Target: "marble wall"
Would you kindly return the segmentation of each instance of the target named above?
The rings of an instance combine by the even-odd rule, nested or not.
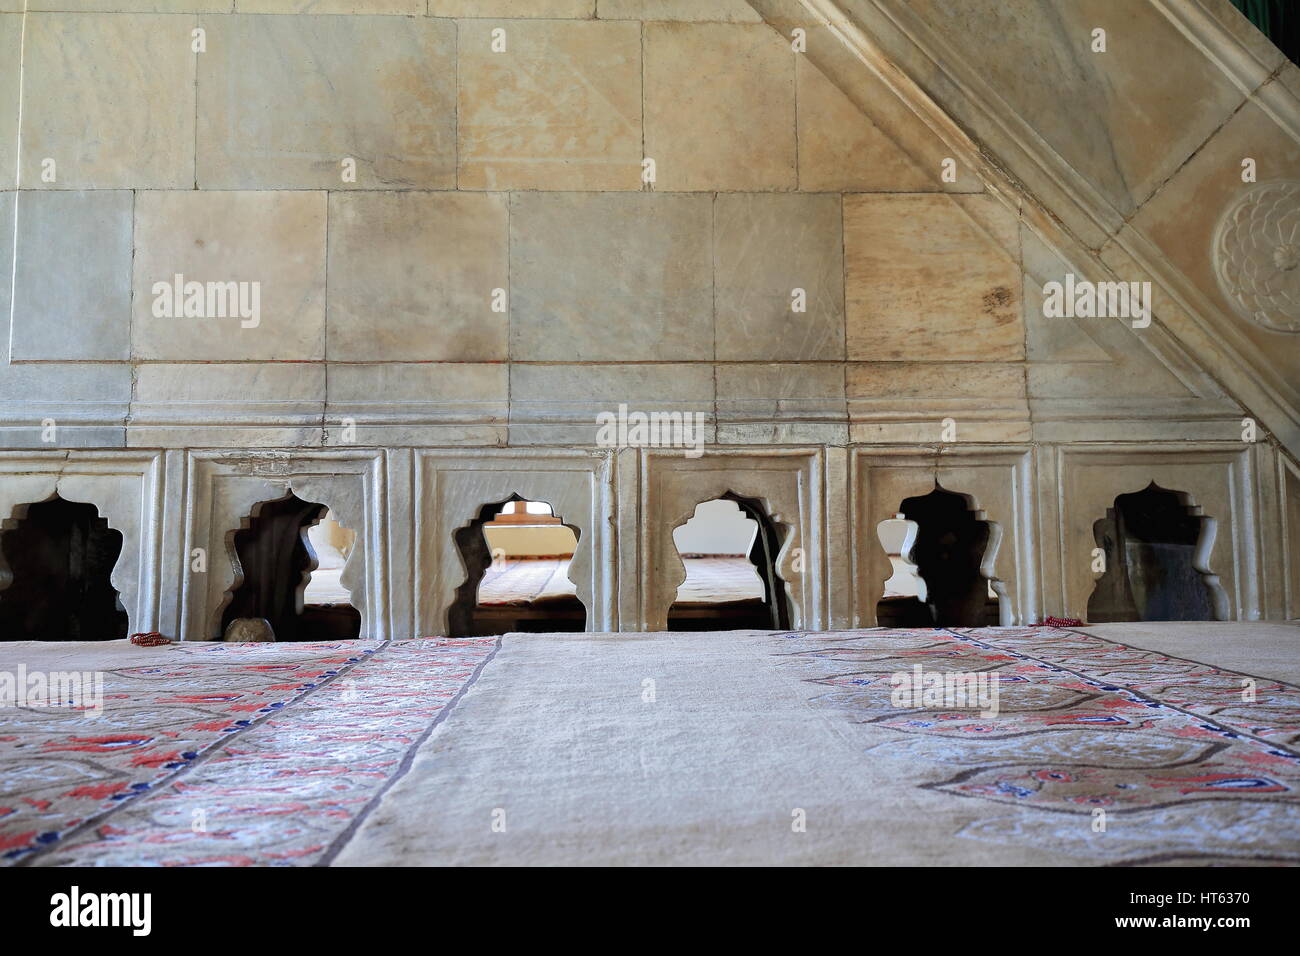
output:
[[[951,387],[945,363],[987,362],[1000,400],[996,432],[1023,437],[1029,428],[1025,379],[1002,368],[1026,360],[1016,213],[986,197],[968,169],[944,182],[945,145],[897,104],[883,120],[866,115],[745,2],[432,3],[427,11],[386,3],[158,4],[104,1],[81,11],[0,15],[0,41],[15,53],[0,60],[0,148],[18,175],[0,210],[0,258],[13,266],[8,362],[0,373],[0,436],[9,447],[41,447],[41,421],[60,422],[59,447],[334,444],[343,419],[355,420],[362,441],[506,445],[578,441],[602,408],[706,410],[721,441],[773,438],[846,441],[880,364],[923,361],[887,414],[908,434],[923,432]],[[160,303],[157,288],[183,282],[257,284],[259,315],[184,315],[180,303]]]
[[[915,102],[932,103],[944,120],[954,122],[1022,198],[1022,214],[1082,271],[1085,264],[1129,281],[1152,281],[1158,294],[1156,323],[1165,337],[1215,378],[1278,436],[1293,456],[1300,453],[1300,281],[1293,226],[1300,213],[1300,71],[1226,0],[1017,0],[1005,3],[951,3],[946,0],[838,0],[832,3],[753,0],[769,20],[801,20],[812,6],[823,10],[860,57],[878,57],[905,78]],[[866,71],[827,44],[818,47],[820,66],[862,101],[873,92],[858,79]],[[1241,228],[1222,230],[1229,219]]]
[[[635,2],[395,3],[177,3],[103,0],[83,10],[0,15],[0,144],[19,189],[0,193],[0,243],[8,362],[0,370],[0,438],[11,447],[40,447],[45,418],[61,423],[58,447],[337,444],[345,418],[363,442],[522,445],[583,441],[598,413],[622,402],[646,410],[707,411],[716,441],[932,441],[943,418],[956,418],[962,441],[1124,437],[1180,411],[1179,438],[1230,439],[1242,408],[1162,337],[1106,320],[1044,319],[1039,291],[1046,280],[1090,268],[1039,237],[1011,197],[866,68],[848,84],[819,58],[830,39],[814,31],[808,51],[795,51],[790,26],[741,1]],[[258,315],[189,314],[155,290],[182,281],[256,286]],[[1123,169],[1118,183],[1169,173]]]
[[[961,131],[926,112],[951,108],[941,76],[896,53],[917,83],[854,55],[847,29],[866,15],[847,2],[837,30],[818,17],[834,4],[679,0],[0,0],[0,443],[10,475],[41,474],[45,495],[80,461],[141,462],[153,500],[118,520],[137,524],[130,579],[153,582],[131,608],[132,624],[204,639],[229,582],[225,537],[263,496],[314,490],[361,535],[349,568],[369,634],[395,636],[438,631],[462,571],[448,537],[477,506],[508,492],[563,501],[580,537],[579,588],[595,629],[661,627],[679,570],[670,534],[710,489],[766,499],[787,525],[786,577],[797,626],[836,627],[874,622],[874,592],[889,570],[873,529],[906,496],[952,480],[1005,528],[996,571],[1008,623],[1081,610],[1078,594],[1092,544],[1073,504],[1139,489],[1166,453],[1199,468],[1191,495],[1217,502],[1236,618],[1300,614],[1300,528],[1294,528],[1294,460],[1265,426],[1243,441],[1251,406],[1174,334],[1185,299],[1157,294],[1155,323],[1045,317],[1042,286],[1070,272],[1099,279],[1128,266],[1120,225],[1162,243],[1163,261],[1219,295],[1194,243],[1223,202],[1220,114],[1268,151],[1276,123],[1203,65],[1153,4],[1125,21],[1180,70],[1148,84],[1151,63],[1108,83],[1072,47],[1074,29],[1112,11],[1085,3],[1067,23],[1025,0],[985,16],[914,6],[952,38],[998,33],[1024,57],[962,53],[1037,131],[1121,216],[1080,251],[1044,225],[1040,194],[981,158]],[[629,411],[700,417],[703,457],[603,442],[601,415]],[[1065,123],[1022,74],[1032,66],[1078,94],[1079,123]],[[218,556],[209,580],[179,574],[195,546]],[[1106,448],[1136,468],[1095,469],[1082,447]],[[1285,146],[1278,162],[1300,167],[1300,154]],[[185,283],[203,284],[189,312]]]

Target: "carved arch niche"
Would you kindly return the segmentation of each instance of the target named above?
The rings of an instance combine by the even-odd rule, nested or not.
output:
[[[924,597],[882,598],[877,604],[877,623],[887,626],[927,627],[971,627],[1001,624],[1001,601],[1006,591],[1005,584],[997,579],[993,568],[1003,534],[997,522],[988,521],[971,496],[947,490],[937,482],[929,494],[903,499],[898,512],[911,526],[903,557],[911,562],[923,584]]]
[[[667,630],[669,612],[687,572],[673,538],[673,531],[691,518],[700,503],[720,498],[743,499],[760,510],[777,534],[772,580],[782,589],[791,630],[814,629],[829,627],[829,606],[823,557],[825,500],[822,458],[818,450],[787,449],[762,452],[718,450],[692,460],[679,452],[649,450],[643,453],[640,512],[643,518],[640,564],[640,627],[648,631]]]
[[[997,625],[1036,623],[1039,612],[1039,581],[1035,571],[1036,537],[1034,533],[1031,460],[1028,449],[999,449],[957,446],[944,451],[924,452],[899,448],[855,448],[851,469],[855,626],[878,626],[877,606],[894,569],[877,530],[882,521],[895,518],[905,502],[922,499],[937,503],[936,490],[963,500],[958,517],[964,525],[987,525],[987,537],[982,540],[978,572],[997,597]]]
[[[755,574],[762,596],[738,600],[730,595],[710,595],[706,602],[683,602],[681,593],[668,611],[667,625],[669,630],[789,630],[789,587],[780,575],[778,557],[792,527],[768,516],[766,502],[729,492],[716,499],[700,503],[695,513],[697,517],[703,504],[726,503],[736,508],[736,513],[753,531],[752,543],[744,552],[744,558]],[[689,520],[672,528],[675,544],[678,529],[687,527]],[[682,559],[682,550],[679,546],[678,553]]]
[[[0,453],[0,515],[8,529],[26,514],[31,505],[56,499],[93,506],[105,528],[121,536],[121,548],[108,579],[127,615],[127,633],[159,628],[158,554],[163,502],[161,454],[106,450],[39,454],[28,452]],[[7,579],[8,570],[0,570]]]
[[[254,452],[196,452],[191,456],[189,481],[192,497],[184,551],[190,564],[183,576],[182,631],[189,640],[217,640],[222,636],[222,616],[241,581],[235,542],[236,533],[247,529],[266,503],[283,501],[293,495],[305,502],[325,507],[358,536],[340,576],[340,584],[349,591],[351,604],[361,616],[360,638],[388,639],[390,631],[386,585],[387,534],[383,459],[381,451],[331,452],[292,455]],[[206,568],[201,572],[194,571],[196,557]]]
[[[585,611],[587,631],[617,631],[613,520],[612,457],[578,451],[512,449],[508,451],[448,450],[417,452],[416,481],[413,503],[415,543],[415,606],[417,623],[422,637],[449,633],[449,613],[458,600],[460,590],[477,570],[469,566],[460,546],[464,532],[490,511],[510,500],[543,501],[577,535],[576,547],[567,571]]]
[[[1161,488],[1153,481],[1144,489],[1118,495],[1104,517],[1094,522],[1094,538],[1104,557],[1104,569],[1088,602],[1087,622],[1200,620],[1217,620],[1227,607],[1226,596],[1207,561],[1218,528],[1214,517],[1205,515],[1187,493]]]
[[[1252,620],[1261,617],[1260,558],[1253,492],[1256,481],[1249,447],[1191,444],[1159,448],[1137,448],[1120,446],[1062,447],[1054,448],[1050,463],[1062,491],[1059,514],[1065,615],[1087,620],[1088,605],[1103,572],[1095,570],[1095,549],[1105,547],[1098,543],[1096,523],[1115,508],[1117,496],[1146,489],[1152,484],[1181,493],[1180,505],[1188,519],[1214,519],[1198,542],[1194,562],[1198,571],[1215,579],[1207,580],[1214,620]]]
[[[227,553],[235,569],[235,581],[217,610],[220,617],[219,633],[225,634],[228,626],[241,617],[266,620],[276,641],[335,640],[358,637],[362,618],[349,593],[347,603],[334,598],[327,604],[311,604],[306,600],[309,584],[320,563],[309,534],[330,512],[326,505],[301,499],[292,491],[282,498],[259,503],[237,529],[228,536]],[[347,584],[355,582],[356,565],[344,564],[339,584],[349,591]]]
[[[530,502],[515,492],[507,501],[485,503],[474,518],[453,532],[458,554],[466,571],[466,577],[456,589],[456,599],[448,610],[447,637],[486,636],[514,631],[552,632],[585,630],[586,607],[575,595],[553,594],[541,600],[516,601],[490,606],[482,602],[480,589],[494,560],[486,534],[487,529],[508,505],[541,504],[552,511],[549,516],[557,521],[551,528],[562,527],[572,534],[574,554],[580,545],[581,529],[565,522],[563,516],[555,513],[548,502]]]
[[[128,634],[128,616],[111,581],[111,573],[122,553],[122,534],[110,528],[93,503],[71,502],[57,494],[45,500],[18,506],[9,519],[0,523],[0,640],[87,641],[125,639]]]

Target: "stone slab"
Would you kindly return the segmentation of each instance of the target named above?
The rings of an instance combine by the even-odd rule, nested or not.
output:
[[[637,23],[551,20],[518,21],[468,20],[459,24],[458,181],[460,189],[639,189],[642,157],[641,30]],[[505,51],[493,52],[494,31],[504,30]]]
[[[199,76],[198,183],[201,188],[441,189],[455,186],[455,25],[447,21],[402,17],[236,15],[208,20],[208,52],[202,55]],[[344,160],[355,159],[355,182],[345,178]]]
[[[323,359],[325,343],[326,194],[322,192],[140,192],[136,204],[132,354],[140,359],[218,361],[282,361]],[[255,282],[259,290],[260,312],[257,327],[245,327],[240,316],[177,317],[153,314],[159,298],[155,283],[173,283],[178,273],[189,283],[242,283],[250,298]]]
[[[493,310],[495,289],[508,289],[506,197],[496,194],[418,192],[351,192],[330,195],[328,358],[338,361],[489,361],[507,358],[507,312]]]

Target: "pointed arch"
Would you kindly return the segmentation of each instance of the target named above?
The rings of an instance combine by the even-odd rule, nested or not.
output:
[[[479,587],[494,558],[483,529],[511,502],[543,501],[537,498],[528,498],[513,489],[505,498],[479,506],[470,518],[453,530],[454,551],[461,563],[465,578],[455,588],[452,602],[447,610],[447,632],[449,636],[480,636],[512,630],[586,630],[590,609],[576,592],[570,601],[562,598],[540,600],[497,612],[485,611],[479,599]],[[575,556],[582,537],[581,528],[565,521],[552,504],[544,501],[559,524],[573,534]],[[566,571],[569,582],[573,584],[572,571]]]
[[[64,641],[123,639],[129,631],[129,616],[111,576],[123,554],[125,538],[92,503],[72,501],[54,490],[43,500],[17,504],[0,526],[0,639]]]
[[[925,597],[881,598],[877,603],[877,618],[881,624],[899,626],[980,626],[1012,623],[1006,585],[996,577],[995,568],[1003,533],[999,523],[989,520],[972,495],[946,490],[936,478],[931,492],[903,499],[897,513],[917,525],[901,557],[915,566],[925,585]]]
[[[1229,617],[1227,595],[1208,563],[1217,533],[1217,520],[1205,514],[1188,493],[1165,488],[1152,481],[1140,491],[1118,494],[1104,516],[1093,523],[1093,539],[1105,558],[1105,571],[1098,577],[1087,604],[1087,617],[1090,622],[1193,620],[1224,620]]]

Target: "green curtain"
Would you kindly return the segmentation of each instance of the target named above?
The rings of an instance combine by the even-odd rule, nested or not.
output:
[[[1233,4],[1293,62],[1300,65],[1300,11],[1295,0],[1230,0]]]

